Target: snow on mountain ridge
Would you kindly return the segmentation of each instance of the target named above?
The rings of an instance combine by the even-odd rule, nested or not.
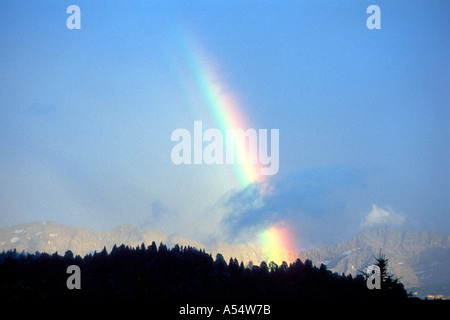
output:
[[[429,285],[446,284],[450,283],[450,274],[448,270],[450,263],[450,235],[442,235],[435,232],[425,231],[407,231],[403,233],[390,227],[380,227],[364,230],[348,241],[338,244],[320,247],[299,253],[301,260],[310,259],[316,265],[323,263],[334,272],[355,275],[366,266],[372,264],[381,249],[389,260],[390,271],[401,278],[406,287],[415,287]],[[12,249],[33,253],[37,251],[42,252],[63,254],[70,249],[74,254],[83,256],[96,251],[101,251],[105,246],[108,251],[115,245],[125,244],[134,247],[140,246],[143,242],[147,246],[154,242],[158,244],[162,242],[170,248],[177,244],[181,246],[190,246],[208,251],[214,258],[217,253],[221,253],[227,261],[232,257],[247,264],[251,261],[255,266],[265,259],[262,249],[253,244],[233,244],[221,242],[214,243],[207,246],[195,241],[173,235],[169,236],[152,229],[131,225],[122,225],[110,230],[102,232],[80,227],[62,225],[52,221],[42,222],[26,223],[7,228],[0,228],[0,251],[6,251]]]

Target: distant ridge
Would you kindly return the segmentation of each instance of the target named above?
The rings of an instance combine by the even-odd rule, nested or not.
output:
[[[319,247],[300,254],[301,259],[310,259],[316,265],[323,263],[331,270],[335,272],[355,275],[360,270],[373,262],[373,256],[379,254],[380,248],[389,260],[389,268],[390,272],[400,277],[406,288],[432,287],[436,290],[439,286],[444,287],[450,285],[450,235],[444,235],[430,231],[407,231],[403,233],[391,227],[384,226],[362,231],[350,240],[339,244]]]
[[[380,248],[389,260],[390,272],[399,277],[406,288],[434,288],[425,290],[439,296],[441,287],[447,287],[450,283],[450,235],[444,235],[430,231],[407,231],[403,233],[393,228],[384,226],[363,231],[345,243],[318,247],[298,254],[302,261],[309,259],[318,267],[322,262],[333,272],[355,275],[366,266],[373,263],[373,256],[379,254]],[[227,261],[231,258],[247,263],[260,264],[264,259],[264,255],[258,246],[250,244],[232,244],[220,242],[207,246],[195,241],[176,236],[169,236],[149,228],[145,228],[132,225],[122,225],[110,230],[101,232],[85,228],[64,225],[51,221],[40,221],[36,222],[19,224],[11,227],[0,228],[0,251],[6,251],[11,249],[33,253],[37,251],[51,253],[57,252],[61,254],[70,249],[75,255],[83,256],[94,251],[100,252],[105,246],[109,252],[114,245],[124,244],[133,247],[139,246],[143,243],[148,246],[154,241],[157,245],[162,242],[170,247],[175,245],[196,247],[198,249],[203,249],[215,256],[217,253],[221,253]]]
[[[284,300],[292,305],[293,299],[299,301],[330,300],[393,302],[407,302],[408,294],[401,283],[389,283],[385,281],[380,290],[369,290],[362,275],[356,278],[333,273],[323,266],[314,267],[309,259],[303,262],[298,259],[289,265],[283,263],[279,266],[275,264],[263,262],[258,266],[245,267],[243,263],[231,258],[228,264],[221,254],[217,254],[215,260],[210,254],[192,247],[184,247],[176,245],[170,249],[164,244],[157,246],[154,242],[149,246],[140,246],[133,248],[123,245],[114,247],[109,253],[105,250],[81,258],[68,251],[64,255],[40,253],[26,255],[11,251],[0,253],[0,300],[39,299],[55,302],[61,299],[79,302],[83,300],[128,299],[145,301],[145,305],[160,299],[229,299]],[[67,279],[67,268],[74,268],[74,274]],[[264,308],[268,311],[274,305],[270,303]],[[265,315],[272,314],[266,311]]]
[[[265,259],[257,246],[249,245],[238,245],[223,243],[217,243],[208,247],[198,242],[178,236],[169,236],[149,228],[145,228],[133,225],[122,225],[110,230],[102,232],[86,228],[64,225],[51,221],[39,221],[37,222],[20,224],[10,227],[0,228],[0,251],[4,251],[15,249],[19,252],[35,253],[36,251],[41,252],[52,253],[56,252],[63,254],[68,250],[72,251],[75,255],[83,256],[90,253],[99,252],[105,247],[109,251],[116,245],[124,244],[133,247],[139,246],[143,243],[148,246],[154,241],[156,244],[163,243],[170,247],[175,245],[196,247],[198,249],[204,249],[213,254],[220,252],[227,261],[232,257],[247,263],[251,261],[258,264]]]

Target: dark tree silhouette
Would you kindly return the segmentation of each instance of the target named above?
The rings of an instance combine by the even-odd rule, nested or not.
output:
[[[403,286],[398,279],[387,273],[387,260],[382,254],[377,261],[383,273],[384,290],[368,290],[363,276],[354,277],[333,273],[322,264],[319,268],[314,266],[310,260],[303,262],[299,259],[288,265],[285,261],[278,265],[273,262],[262,262],[259,266],[251,264],[247,267],[236,259],[231,257],[228,264],[219,252],[214,260],[210,254],[189,246],[185,247],[176,245],[172,249],[161,243],[158,248],[154,241],[150,246],[141,245],[135,248],[122,245],[113,247],[109,253],[105,248],[100,252],[89,254],[82,258],[68,251],[63,255],[42,253],[28,254],[19,254],[16,250],[0,253],[0,299],[39,298],[44,299],[67,298],[98,299],[121,298],[252,298],[337,299],[353,299],[380,298],[399,299],[407,296]],[[74,264],[79,266],[81,271],[81,290],[70,290],[66,287],[67,267]]]
[[[408,295],[404,287],[399,278],[392,274],[388,272],[389,259],[387,259],[385,254],[382,253],[380,248],[379,256],[374,256],[375,261],[376,261],[375,265],[379,268],[380,272],[380,278],[381,284],[379,292],[376,293],[378,297],[389,297],[406,298]],[[366,281],[372,275],[364,271],[360,271],[364,276]],[[378,291],[377,289],[373,291]]]

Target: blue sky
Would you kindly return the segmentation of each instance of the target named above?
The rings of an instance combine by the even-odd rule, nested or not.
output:
[[[448,35],[450,23],[446,15],[450,8],[448,1],[356,1],[96,1],[1,1],[0,13],[0,226],[46,219],[103,230],[127,223],[151,227],[170,234],[179,234],[196,240],[245,238],[245,234],[260,224],[285,220],[296,227],[299,248],[342,240],[369,226],[391,224],[403,229],[432,230],[449,234],[449,78],[450,72]],[[175,166],[170,160],[171,132],[177,128],[192,128],[193,120],[204,120],[189,78],[180,68],[191,38],[196,39],[214,60],[227,89],[240,99],[242,111],[253,128],[280,129],[280,170],[270,181],[273,191],[269,196],[238,189],[228,183],[232,171],[219,165]],[[66,29],[67,8],[71,3],[81,7],[81,30]],[[381,9],[381,30],[368,30],[366,7],[376,3]],[[262,204],[257,208],[247,205],[259,199]]]

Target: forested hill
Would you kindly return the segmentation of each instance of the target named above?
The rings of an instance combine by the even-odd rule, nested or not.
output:
[[[56,254],[20,254],[14,251],[0,253],[0,289],[1,298],[39,298],[50,299],[67,297],[72,298],[167,298],[246,298],[357,299],[370,299],[375,297],[391,299],[405,299],[408,295],[400,282],[393,287],[376,290],[369,290],[362,276],[355,277],[339,275],[330,271],[323,265],[319,267],[313,266],[310,260],[303,261],[299,260],[289,265],[262,262],[259,266],[244,267],[243,263],[231,258],[227,264],[220,253],[214,259],[211,255],[193,247],[181,247],[177,245],[169,249],[164,244],[156,245],[154,241],[149,247],[141,246],[134,248],[124,246],[114,247],[109,254],[106,250],[83,257],[75,256],[68,250],[63,256]],[[77,265],[80,269],[80,289],[68,289],[66,282],[71,275],[66,269],[71,265]]]

